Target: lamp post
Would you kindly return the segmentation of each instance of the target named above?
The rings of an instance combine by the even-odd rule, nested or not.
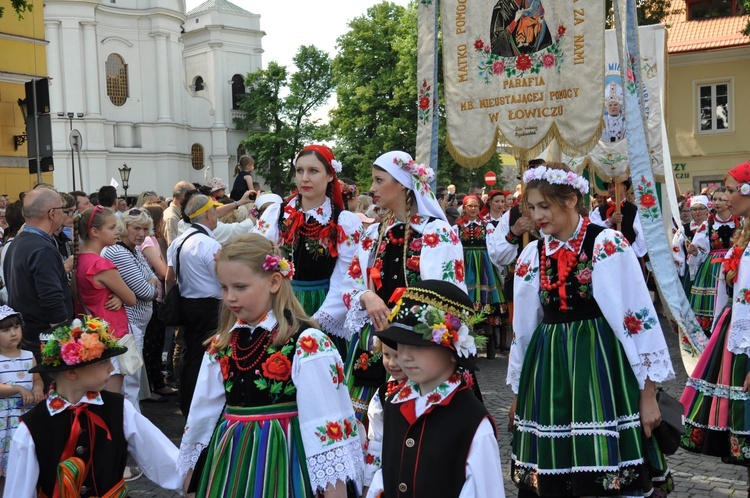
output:
[[[118,168],[123,185],[123,190],[124,188],[126,203],[128,200],[127,192],[129,187],[129,180],[131,169],[127,164],[123,164],[122,168]]]
[[[77,133],[74,136],[73,131],[72,122],[75,116],[79,119],[84,118],[84,113],[80,112],[79,113],[67,112],[68,113],[58,112],[57,116],[63,118],[67,116],[70,126],[70,132],[69,139],[71,146],[72,176],[73,190],[76,190],[75,160],[75,152],[79,152],[82,144],[81,143],[80,133],[76,130]],[[79,163],[80,161],[80,154],[79,156]],[[82,179],[81,177],[81,182],[83,183]]]

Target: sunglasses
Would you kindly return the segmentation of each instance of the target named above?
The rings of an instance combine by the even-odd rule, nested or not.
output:
[[[137,208],[133,208],[126,212],[127,217],[128,216],[139,216],[142,214],[146,214],[149,218],[151,217],[150,213],[146,210],[142,210]],[[150,195],[154,195],[156,194],[152,194]]]
[[[89,231],[93,222],[94,217],[95,219],[96,214],[101,213],[105,211],[104,207],[100,205],[95,205],[92,210],[92,213],[87,223],[87,231]]]

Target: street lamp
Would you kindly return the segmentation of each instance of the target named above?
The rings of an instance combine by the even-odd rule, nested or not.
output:
[[[127,193],[129,186],[129,180],[131,169],[127,164],[123,164],[122,168],[118,168],[122,182],[123,182],[123,188],[125,192],[125,198],[127,203]]]
[[[67,116],[70,124],[70,132],[69,139],[71,146],[72,176],[73,190],[76,190],[75,160],[74,152],[80,152],[81,145],[82,140],[78,131],[77,130],[74,136],[72,124],[74,117],[81,119],[85,114],[81,112],[77,113],[69,112],[57,112],[58,117],[63,118]],[[79,156],[79,170],[81,166],[80,163],[80,153]],[[82,178],[81,181],[83,185]]]

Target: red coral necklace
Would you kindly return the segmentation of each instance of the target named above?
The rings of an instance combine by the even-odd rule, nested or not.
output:
[[[257,340],[254,344],[246,348],[241,348],[238,343],[238,332],[235,332],[231,341],[232,358],[240,371],[246,372],[256,367],[260,362],[264,355],[263,354],[271,343],[273,335],[264,330],[262,335]],[[260,351],[255,360],[250,365],[244,366],[240,363],[246,361]],[[242,354],[246,354],[243,356],[239,356]]]
[[[540,285],[543,290],[550,291],[557,289],[560,295],[561,301],[561,310],[565,311],[568,309],[566,300],[565,287],[567,282],[567,278],[572,270],[578,263],[578,255],[580,251],[580,247],[585,236],[586,230],[590,222],[588,218],[583,218],[583,222],[580,230],[576,238],[567,242],[574,250],[562,249],[558,250],[557,254],[561,256],[563,251],[573,253],[566,258],[558,257],[558,279],[555,283],[551,283],[547,270],[550,266],[550,259],[546,252],[546,245],[543,246],[542,254],[540,260]]]

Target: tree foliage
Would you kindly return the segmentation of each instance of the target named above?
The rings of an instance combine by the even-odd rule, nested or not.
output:
[[[270,61],[266,69],[248,74],[245,81],[248,92],[239,103],[246,116],[237,120],[237,128],[248,130],[248,137],[241,143],[256,160],[256,169],[264,178],[274,192],[283,193],[288,191],[292,182],[292,162],[296,154],[303,145],[311,141],[323,141],[331,138],[327,127],[311,119],[310,115],[328,101],[333,88],[330,56],[312,45],[300,47],[293,60],[296,70],[291,76],[285,66]]]
[[[27,12],[31,12],[33,10],[33,6],[29,0],[11,0],[11,6],[17,15],[20,21],[23,17],[23,13]],[[2,18],[4,13],[4,7],[0,5],[0,18]]]
[[[671,5],[671,0],[636,0],[636,6],[639,26],[649,25],[662,23],[672,12]],[[615,24],[613,6],[613,0],[606,0],[607,23],[606,27],[609,29],[615,29]]]
[[[417,111],[417,6],[413,1],[407,8],[385,1],[369,8],[365,14],[349,22],[349,31],[337,39],[338,53],[332,65],[337,94],[337,107],[331,111],[331,126],[336,136],[336,151],[344,166],[344,175],[355,178],[364,190],[371,184],[371,167],[374,160],[381,154],[390,150],[403,150],[413,154],[416,142]],[[484,173],[492,169],[499,173],[500,162],[496,157],[485,166],[472,170],[460,167],[449,155],[445,147],[446,129],[442,95],[439,102],[438,185],[456,184],[459,190],[468,188],[471,184],[482,184]],[[442,87],[442,79],[437,83]]]

